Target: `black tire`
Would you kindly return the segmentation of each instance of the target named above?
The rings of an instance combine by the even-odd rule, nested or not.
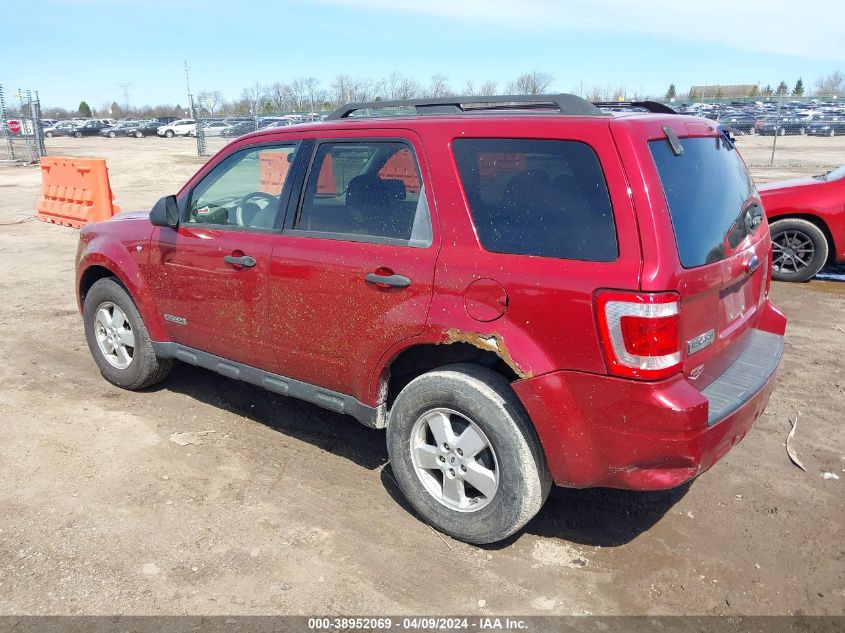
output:
[[[140,131],[136,131],[135,133],[135,137],[139,139],[144,137],[144,134]]]
[[[103,377],[114,385],[130,390],[140,390],[164,380],[171,368],[172,362],[166,359],[161,359],[156,356],[147,331],[139,312],[129,294],[115,278],[104,278],[94,283],[86,295],[83,307],[83,315],[86,339],[92,355]],[[112,303],[123,311],[135,337],[135,347],[130,364],[123,370],[112,365],[100,349],[95,331],[96,312],[105,303]]]
[[[54,136],[53,132],[47,131],[49,132],[45,132],[45,137],[50,138],[51,138]]]
[[[116,137],[116,133],[112,131],[113,132],[109,132],[108,135],[109,138],[114,138]]]
[[[794,218],[781,219],[771,223],[770,230],[774,246],[772,278],[779,281],[804,282],[814,277],[826,263],[829,255],[829,244],[824,233],[818,226],[806,220]],[[796,252],[793,246],[798,243],[807,245],[802,252]],[[796,254],[800,259],[794,258]]]
[[[477,365],[456,364],[426,373],[411,381],[399,394],[391,410],[387,431],[387,444],[391,467],[400,488],[410,503],[426,522],[446,534],[463,541],[479,544],[496,542],[506,538],[522,528],[539,511],[548,495],[551,485],[551,479],[543,452],[529,417],[505,378],[489,369]],[[461,511],[446,506],[427,489],[418,474],[410,451],[414,426],[423,415],[435,409],[448,409],[473,422],[484,433],[495,456],[495,466],[498,478],[497,489],[479,510]]]
[[[82,133],[77,131],[78,132],[74,132],[74,134],[73,134],[75,138],[80,138],[82,137]]]
[[[175,134],[173,130],[166,130],[164,134],[165,137],[168,138],[173,138]]]
[[[781,136],[785,136],[786,134],[786,130],[785,128],[781,128],[778,130],[778,134]]]

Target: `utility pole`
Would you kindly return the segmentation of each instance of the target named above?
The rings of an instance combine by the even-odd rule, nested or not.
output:
[[[129,88],[134,84],[130,83],[115,83],[118,87],[122,88],[123,94],[123,106],[124,114],[128,116],[129,104]]]
[[[191,91],[189,77],[189,69],[186,59],[184,62],[184,66],[186,78],[186,82],[187,92],[189,100],[189,111],[190,113],[189,118],[194,119],[193,98]]]

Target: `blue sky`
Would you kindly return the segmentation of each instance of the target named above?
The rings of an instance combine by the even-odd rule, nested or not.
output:
[[[498,79],[500,88],[522,71],[537,70],[554,76],[553,89],[566,92],[598,86],[624,86],[630,91],[661,95],[672,81],[681,93],[700,83],[793,83],[800,75],[810,87],[818,77],[845,68],[842,26],[845,10],[838,0],[810,0],[797,4],[792,0],[711,0],[689,4],[674,0],[297,0],[222,2],[218,0],[151,0],[131,4],[122,0],[39,0],[17,9],[1,44],[0,82],[9,94],[20,88],[39,89],[43,105],[75,108],[83,98],[95,107],[124,99],[121,84],[127,83],[132,104],[186,103],[183,60],[188,59],[193,92],[218,89],[229,99],[236,98],[246,84],[288,81],[301,76],[316,76],[326,88],[337,73],[377,79],[396,70],[425,84],[434,73],[446,74],[452,87],[460,90],[468,80]]]

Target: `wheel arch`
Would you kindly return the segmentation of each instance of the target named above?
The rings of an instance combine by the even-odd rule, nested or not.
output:
[[[103,278],[114,277],[125,289],[136,306],[153,341],[169,341],[166,329],[155,308],[150,293],[137,264],[123,248],[98,249],[102,244],[97,244],[100,240],[95,238],[88,246],[78,266],[76,289],[78,305],[81,313],[86,294],[96,282]]]
[[[461,341],[434,342],[417,340],[393,352],[376,372],[371,394],[378,404],[385,404],[390,407],[398,394],[411,380],[423,374],[448,365],[463,363],[485,367],[501,375],[511,383],[521,378],[504,357],[494,352],[481,348],[469,342]]]

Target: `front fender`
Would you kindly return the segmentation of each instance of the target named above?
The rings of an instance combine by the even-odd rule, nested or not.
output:
[[[122,283],[129,293],[140,313],[151,339],[160,342],[169,341],[165,326],[156,309],[143,269],[147,266],[149,253],[149,239],[123,242],[110,235],[99,235],[90,237],[84,233],[80,237],[80,247],[77,255],[76,296],[81,313],[82,310],[82,283],[87,271],[94,267],[101,267],[107,269]]]

